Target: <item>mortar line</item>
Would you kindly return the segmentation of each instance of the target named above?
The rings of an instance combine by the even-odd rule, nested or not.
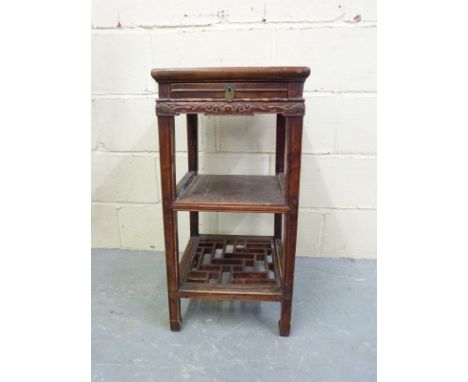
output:
[[[341,94],[334,99],[335,106],[336,108],[336,112],[334,116],[335,119],[333,129],[334,127],[333,136],[333,150],[335,153],[338,149],[338,143],[339,137],[338,137],[340,130],[340,126],[342,114],[342,109],[341,109],[343,101]]]
[[[356,22],[343,20],[339,21],[334,20],[316,21],[311,21],[303,20],[301,21],[283,21],[253,22],[231,21],[227,23],[216,22],[203,24],[176,24],[172,25],[156,24],[151,25],[137,24],[132,24],[121,26],[95,26],[91,28],[93,32],[133,31],[143,32],[154,31],[165,31],[169,32],[181,30],[182,31],[204,31],[202,32],[225,30],[246,30],[255,28],[258,30],[267,30],[272,28],[304,29],[333,28],[353,28],[358,29],[377,28],[377,21],[371,20]]]
[[[377,153],[302,153],[302,156],[309,157],[321,157],[333,159],[333,158],[342,159],[377,159]],[[159,151],[111,151],[99,149],[95,150],[91,150],[91,154],[102,155],[131,156],[146,156],[150,157],[159,155]],[[269,162],[271,156],[276,153],[272,151],[252,152],[238,151],[201,151],[198,153],[209,155],[223,154],[234,155],[238,154],[247,155],[253,155],[268,156]],[[187,154],[187,151],[178,150],[175,154]]]
[[[120,221],[119,212],[122,206],[121,204],[116,206],[115,207],[116,212],[117,230],[119,238],[119,248],[123,248],[123,238],[121,226]]]
[[[125,201],[102,201],[92,200],[91,204],[100,205],[115,206],[116,208],[120,207],[131,206],[155,206],[161,204],[161,202],[160,201],[156,202],[145,202]]]
[[[103,146],[101,134],[99,125],[100,125],[98,118],[98,114],[96,108],[96,104],[95,106],[94,100],[92,100],[91,110],[92,118],[93,122],[94,120],[94,133],[96,134],[95,138],[95,142],[96,142],[94,151],[101,150],[99,149]]]
[[[92,100],[101,99],[133,99],[137,98],[141,99],[157,97],[159,93],[149,92],[144,92],[130,93],[132,92],[124,93],[101,92],[92,92],[91,94],[91,98]]]
[[[327,213],[335,211],[363,211],[376,212],[378,208],[374,207],[317,207],[305,206],[301,206],[301,202],[300,205],[299,209],[302,210]]]
[[[377,212],[377,209],[374,207],[304,207],[300,206],[299,210],[314,212],[322,212],[323,214],[330,213],[335,211],[342,212],[346,211],[347,212]],[[116,208],[120,207],[131,206],[135,207],[139,206],[143,207],[146,206],[150,207],[160,205],[162,201],[152,202],[147,202],[125,201],[92,201],[92,204],[99,205],[115,206]],[[230,213],[228,212],[210,211],[216,213],[216,219],[219,213]],[[216,225],[218,225],[218,220]]]
[[[318,252],[318,256],[320,257],[322,256],[323,246],[323,237],[325,222],[326,217],[326,213],[322,213],[321,216],[321,223],[319,233]]]

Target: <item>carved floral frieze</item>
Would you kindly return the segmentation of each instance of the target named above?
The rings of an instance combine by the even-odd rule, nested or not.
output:
[[[160,116],[170,116],[177,115],[181,113],[202,113],[208,115],[221,115],[225,114],[252,115],[258,113],[273,113],[291,116],[302,116],[305,112],[305,107],[304,102],[233,102],[229,103],[221,102],[157,102],[156,109],[156,114]]]

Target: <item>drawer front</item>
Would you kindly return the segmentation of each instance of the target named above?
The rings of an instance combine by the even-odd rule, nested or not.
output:
[[[171,98],[176,99],[207,99],[231,101],[246,99],[250,100],[257,99],[288,99],[288,84],[285,82],[247,82],[227,83],[219,82],[217,83],[175,83],[171,85]]]

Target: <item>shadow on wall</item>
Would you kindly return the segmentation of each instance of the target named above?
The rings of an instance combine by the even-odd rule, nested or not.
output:
[[[105,136],[115,137],[110,140],[99,136],[100,146],[93,157],[92,186],[92,198],[94,202],[106,202],[93,207],[108,210],[103,216],[115,215],[115,219],[101,218],[98,212],[93,220],[93,233],[106,235],[106,231],[116,230],[120,241],[114,241],[112,247],[132,249],[164,250],[162,215],[160,200],[160,176],[156,117],[152,107],[150,116],[141,120],[137,119],[138,126],[113,124],[98,120],[99,129],[107,129]],[[215,174],[274,175],[275,162],[275,115],[270,115],[249,116],[199,117],[200,173]],[[316,156],[307,155],[307,163],[303,162],[301,174],[301,209],[299,214],[298,255],[307,256],[320,256],[324,221],[329,213],[306,207],[315,207],[303,202],[314,199],[314,193],[319,192],[322,198],[328,194],[327,186],[321,177],[320,169],[311,176],[308,172],[319,167]],[[273,215],[249,213],[200,213],[200,232],[204,233],[273,235]],[[178,181],[187,170],[185,115],[176,117],[176,175]],[[189,236],[189,213],[181,212],[179,216],[179,247],[182,251]],[[347,242],[338,225],[334,232],[337,242]],[[331,200],[325,200],[324,206],[333,205]],[[308,147],[313,147],[313,142],[307,141]],[[308,137],[303,133],[304,144]],[[93,243],[100,240],[93,238]],[[133,133],[139,131],[139,136]]]
[[[258,115],[254,116],[231,116],[217,117],[216,132],[218,153],[201,153],[201,173],[224,174],[275,175],[276,115]],[[333,206],[333,202],[329,196],[328,187],[322,176],[321,172],[313,170],[321,167],[314,155],[303,155],[303,164],[301,170],[301,183],[300,206],[299,219],[297,250],[298,256],[320,256],[322,252],[322,238],[324,221],[329,213],[321,209],[306,207],[317,207],[313,204],[303,205],[303,202],[316,199],[315,193],[319,193],[323,207]],[[255,235],[273,235],[273,214],[255,213],[217,213],[218,233],[222,234]],[[338,243],[346,243],[346,238],[338,221],[334,228],[334,234]],[[303,144],[314,150],[314,143],[309,140],[304,127]],[[312,179],[314,184],[309,184]]]

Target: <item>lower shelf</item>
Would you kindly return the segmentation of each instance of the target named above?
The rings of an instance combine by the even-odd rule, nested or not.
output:
[[[278,252],[279,243],[276,243],[274,237],[256,236],[212,235],[198,235],[190,239],[180,263],[180,286],[177,292],[178,297],[204,298],[217,300],[222,299],[256,300],[261,299],[269,301],[280,301],[282,297],[281,274]]]

